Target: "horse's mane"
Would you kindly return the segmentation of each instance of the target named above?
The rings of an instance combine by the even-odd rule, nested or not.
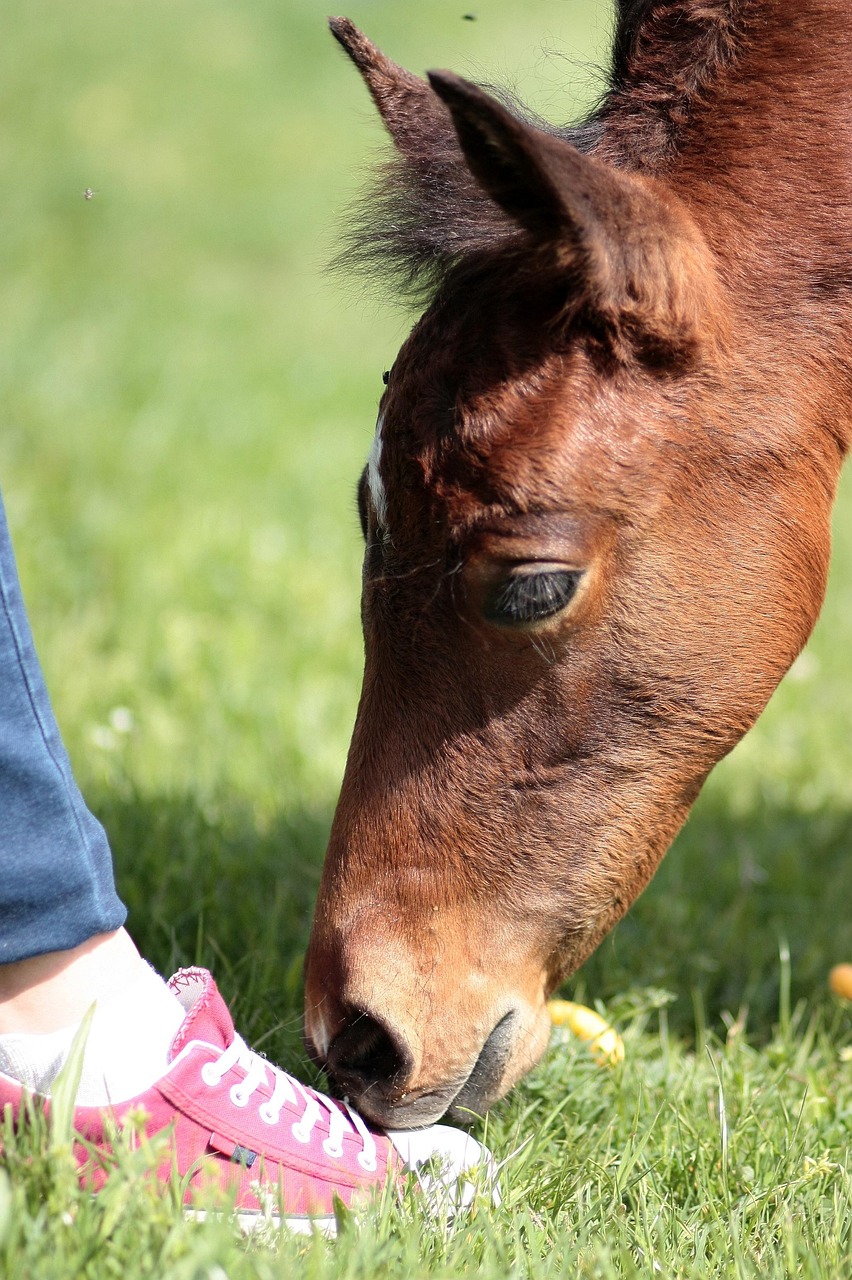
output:
[[[736,61],[745,36],[750,0],[618,0],[608,92],[594,114],[608,123],[636,166],[657,167],[671,154],[676,152],[688,121],[723,71]]]
[[[505,90],[489,88],[519,118],[568,141],[584,152],[599,148],[609,161],[634,169],[658,170],[677,153],[690,120],[719,76],[736,60],[744,37],[749,0],[617,0],[611,65],[603,75],[605,88],[595,108],[581,123],[560,128],[541,119]],[[422,145],[380,165],[375,186],[354,209],[337,266],[357,268],[417,302],[429,301],[461,267],[466,277],[488,268],[520,248],[525,236],[483,192],[466,166],[448,115],[444,131],[424,133]]]

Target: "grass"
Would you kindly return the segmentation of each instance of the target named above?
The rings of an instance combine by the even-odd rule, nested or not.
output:
[[[109,829],[134,936],[163,971],[193,960],[212,965],[245,1035],[286,1066],[309,1075],[299,1042],[301,955],[359,685],[358,591],[360,550],[352,487],[371,438],[380,379],[411,319],[375,301],[362,304],[323,273],[339,215],[380,135],[359,85],[324,33],[323,10],[308,0],[181,0],[60,6],[4,0],[0,72],[4,217],[0,230],[0,474],[39,650],[81,786]],[[75,1188],[64,1153],[39,1128],[6,1142],[0,1177],[0,1273],[12,1277],[155,1276],[161,1278],[448,1276],[848,1276],[852,1267],[849,1148],[852,1131],[852,1013],[827,996],[824,974],[833,962],[852,959],[852,740],[852,611],[852,491],[847,483],[838,508],[833,579],[824,615],[808,650],[752,734],[717,771],[651,888],[569,988],[577,997],[603,1001],[628,1041],[624,1067],[602,1072],[580,1048],[556,1046],[538,1070],[488,1117],[487,1137],[501,1157],[532,1139],[505,1169],[505,1202],[449,1234],[420,1220],[417,1204],[391,1207],[345,1230],[340,1241],[241,1240],[227,1221],[192,1224],[143,1177],[151,1153],[121,1150],[104,1193],[92,1201]],[[365,1],[352,14],[401,61],[512,79],[550,118],[568,118],[595,87],[588,65],[603,54],[610,10],[594,0],[486,0],[469,23],[449,0]]]

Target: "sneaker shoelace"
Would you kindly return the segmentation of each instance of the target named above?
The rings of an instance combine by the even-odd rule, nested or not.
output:
[[[238,1067],[245,1072],[244,1078],[230,1087],[230,1101],[237,1107],[245,1107],[257,1089],[268,1085],[270,1072],[273,1080],[272,1094],[258,1109],[261,1119],[270,1126],[278,1124],[285,1105],[302,1106],[302,1116],[290,1126],[293,1136],[301,1145],[310,1143],[314,1129],[327,1115],[329,1136],[322,1141],[323,1152],[332,1159],[341,1159],[344,1152],[344,1135],[353,1131],[361,1137],[362,1147],[356,1158],[359,1165],[365,1172],[374,1172],[377,1167],[377,1152],[374,1138],[360,1115],[345,1101],[340,1105],[322,1093],[305,1087],[296,1079],[270,1063],[248,1047],[238,1034],[217,1060],[206,1063],[201,1070],[202,1080],[210,1087],[217,1087],[232,1068]]]

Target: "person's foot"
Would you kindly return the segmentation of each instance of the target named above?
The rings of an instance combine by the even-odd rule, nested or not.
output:
[[[461,1130],[439,1125],[419,1131],[386,1132],[372,1127],[350,1107],[305,1086],[249,1049],[235,1032],[231,1016],[210,974],[202,968],[181,969],[168,983],[187,1013],[171,1045],[169,1070],[141,1095],[106,1106],[77,1106],[73,1129],[99,1151],[109,1151],[111,1127],[142,1118],[149,1137],[172,1127],[169,1157],[157,1173],[165,1182],[177,1174],[185,1183],[187,1205],[211,1182],[230,1191],[243,1227],[270,1218],[296,1230],[335,1230],[334,1198],[338,1197],[348,1208],[365,1200],[391,1178],[401,1182],[406,1169],[415,1173],[433,1210],[449,1215],[472,1200],[478,1184],[495,1196],[492,1159],[484,1147]],[[0,1072],[0,1113],[9,1105],[15,1118],[22,1114],[25,1090],[18,1080]],[[78,1149],[82,1177],[95,1191],[107,1175],[81,1143]]]

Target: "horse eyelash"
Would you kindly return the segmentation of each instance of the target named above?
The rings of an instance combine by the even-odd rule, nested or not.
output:
[[[485,613],[488,620],[503,625],[523,626],[552,617],[566,607],[575,593],[581,576],[578,571],[563,570],[558,572],[518,574],[505,580],[492,594],[486,605]]]
[[[368,535],[367,500],[366,467],[360,476],[356,488],[356,504],[359,522],[364,541],[366,542]]]

